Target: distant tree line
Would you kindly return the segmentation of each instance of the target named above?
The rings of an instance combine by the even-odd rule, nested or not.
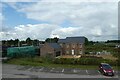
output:
[[[35,39],[33,40],[28,37],[26,40],[22,40],[20,41],[19,39],[11,40],[13,39],[9,40],[3,40],[2,42],[2,46],[15,47],[27,45],[26,46],[34,45],[32,46],[38,46],[40,42],[41,43],[44,43],[44,41],[40,41],[37,39]]]
[[[120,43],[120,40],[108,40],[104,43]]]
[[[2,40],[2,46],[14,47],[23,46],[28,46],[32,45],[35,46],[39,46],[39,44],[44,44],[45,42],[52,43],[57,43],[59,39],[60,38],[54,37],[56,38],[48,38],[44,41],[41,41],[37,39],[32,40],[29,36],[26,40],[22,40],[20,41],[19,39],[11,40],[13,39],[9,40]]]
[[[57,43],[59,39],[60,38],[54,37],[56,38],[48,38],[44,41],[46,42],[51,43]]]
[[[120,40],[106,40],[108,41],[103,41],[102,43],[120,43]],[[86,38],[87,44],[88,45],[92,45],[96,43],[100,43],[102,42],[100,41],[87,41],[87,40]]]
[[[8,46],[9,47],[14,46],[18,47],[16,46],[22,46],[26,45],[30,46],[31,45],[38,46],[40,42],[42,44],[46,42],[51,43],[57,43],[59,39],[60,38],[54,37],[56,38],[48,38],[44,41],[41,41],[37,39],[32,40],[29,36],[26,40],[24,40],[20,41],[19,39],[11,40],[13,39],[9,40],[3,40],[2,43],[3,46]],[[89,41],[88,38],[85,37],[85,45],[92,45],[96,43],[100,43],[102,42],[96,41]],[[106,40],[108,41],[104,41],[104,43],[120,43],[120,40]]]

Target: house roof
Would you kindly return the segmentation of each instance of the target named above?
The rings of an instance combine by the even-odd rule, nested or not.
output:
[[[58,43],[63,42],[61,43],[66,43],[66,39],[60,39],[59,38]]]
[[[68,37],[65,39],[60,39],[59,38],[58,43],[75,43],[73,42],[78,43],[85,43],[85,37]]]
[[[48,45],[55,49],[58,49],[62,47],[57,43],[47,43]]]

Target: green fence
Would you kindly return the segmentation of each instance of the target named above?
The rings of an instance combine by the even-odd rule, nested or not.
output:
[[[25,56],[30,57],[35,56],[37,54],[36,49],[36,47],[32,46],[27,46],[25,47],[16,47],[8,48],[7,51],[7,56],[12,58],[15,57],[27,57]]]

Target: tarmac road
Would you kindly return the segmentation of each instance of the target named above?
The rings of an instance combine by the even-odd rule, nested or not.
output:
[[[120,73],[119,71],[115,71],[115,76],[111,77],[102,75],[98,70],[84,70],[76,69],[64,68],[66,69],[60,68],[54,68],[38,67],[26,66],[22,66],[7,64],[3,64],[2,67],[2,76],[3,80],[5,78],[15,78],[19,79],[22,78],[22,80],[26,78],[38,78],[36,79],[43,78],[64,78],[62,79],[67,78],[84,78],[81,80],[96,80],[97,77],[97,80],[119,80],[118,77],[118,73]]]

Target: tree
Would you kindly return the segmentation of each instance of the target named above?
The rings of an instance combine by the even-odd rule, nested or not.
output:
[[[39,44],[39,40],[35,39],[34,41],[33,39],[33,44],[34,46],[38,46]]]
[[[55,37],[54,39],[53,37],[54,42],[56,42],[57,43],[59,39],[60,38]]]
[[[92,45],[96,42],[90,41],[88,42],[90,46],[91,45]]]
[[[2,42],[2,46],[7,46],[6,43],[8,41],[4,40]]]
[[[22,46],[24,45],[22,44],[26,44],[26,41],[21,41],[19,42],[21,47]]]
[[[14,45],[19,46],[20,46],[19,41],[19,39],[15,39],[14,44]]]
[[[56,38],[48,38],[44,41],[46,42],[51,43],[57,43],[59,39],[60,38],[54,37]]]
[[[8,40],[7,43],[8,46],[13,46],[14,45],[14,41],[11,39],[12,40]]]
[[[30,45],[28,46],[32,45],[32,40],[28,37],[26,40],[27,45]]]
[[[89,39],[85,37],[85,45],[88,45],[89,41],[87,40]]]

